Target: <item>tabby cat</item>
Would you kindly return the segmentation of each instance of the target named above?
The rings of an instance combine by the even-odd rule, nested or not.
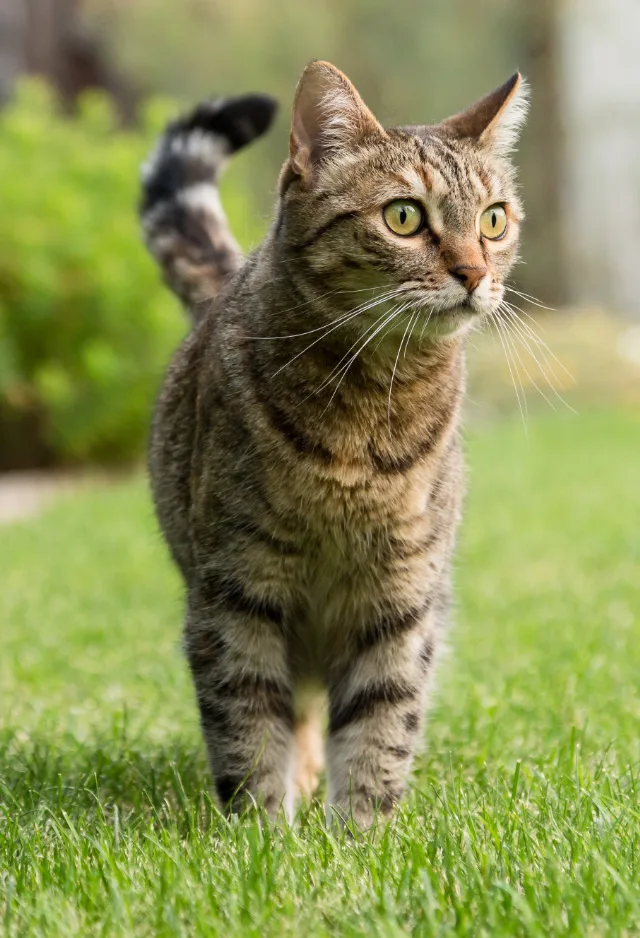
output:
[[[525,113],[525,85],[518,74],[467,110],[436,125],[383,129],[349,80],[330,63],[314,61],[301,76],[293,106],[289,155],[280,176],[275,220],[260,248],[244,260],[226,224],[215,185],[228,156],[267,130],[276,109],[272,99],[255,95],[203,104],[168,127],[143,169],[142,219],[147,243],[194,324],[169,369],[155,412],[150,449],[150,472],[158,518],[187,588],[185,642],[217,795],[230,811],[257,804],[271,816],[292,816],[298,794],[312,793],[327,753],[328,815],[364,828],[390,813],[401,797],[423,729],[423,717],[450,604],[451,559],[465,485],[459,426],[465,378],[465,335],[499,306],[516,253],[522,211],[509,158]]]

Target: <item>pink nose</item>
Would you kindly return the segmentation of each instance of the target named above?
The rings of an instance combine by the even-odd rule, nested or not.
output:
[[[468,292],[471,293],[475,290],[481,280],[487,273],[487,268],[484,266],[468,266],[459,264],[449,269],[449,272],[464,285]]]

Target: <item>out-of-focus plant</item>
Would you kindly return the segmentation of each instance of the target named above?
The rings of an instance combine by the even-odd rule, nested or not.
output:
[[[21,87],[15,100],[0,116],[0,467],[17,467],[42,462],[65,463],[83,461],[116,462],[137,458],[143,451],[153,398],[161,373],[185,329],[184,319],[141,242],[136,215],[139,165],[172,108],[167,102],[151,102],[142,118],[140,131],[119,130],[107,97],[92,93],[84,98],[74,120],[61,116],[47,87],[32,80]],[[236,192],[231,181],[229,203],[246,238],[256,240],[259,234],[247,227],[248,209],[239,184]]]

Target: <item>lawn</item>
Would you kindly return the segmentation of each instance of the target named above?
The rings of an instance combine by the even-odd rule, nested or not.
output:
[[[361,842],[336,837],[325,830],[319,805],[304,811],[292,829],[261,829],[254,822],[221,820],[208,798],[209,783],[189,679],[179,648],[182,594],[155,527],[143,480],[61,501],[41,518],[0,530],[0,934],[15,936],[257,936],[376,935],[590,936],[640,934],[640,418],[620,412],[536,416],[525,433],[517,420],[475,430],[468,438],[470,494],[457,563],[458,609],[422,756],[405,807],[386,830]]]

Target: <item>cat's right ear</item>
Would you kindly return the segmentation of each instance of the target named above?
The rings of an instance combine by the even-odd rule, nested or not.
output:
[[[528,85],[521,75],[517,72],[500,87],[464,111],[442,122],[441,126],[458,138],[473,139],[478,145],[506,157],[513,150],[526,117],[528,105]]]
[[[313,61],[305,68],[298,85],[294,99],[290,137],[290,149],[289,166],[291,171],[299,176],[305,177],[311,174],[315,166],[343,149],[354,146],[359,140],[371,135],[386,136],[385,131],[365,104],[349,79],[329,62]]]

